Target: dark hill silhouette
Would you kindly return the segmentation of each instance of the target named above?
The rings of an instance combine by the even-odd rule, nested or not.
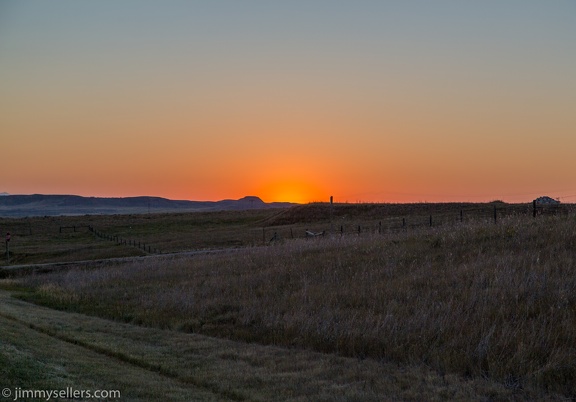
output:
[[[144,196],[119,198],[87,197],[72,195],[50,195],[35,194],[31,195],[6,195],[0,198],[0,216],[10,217],[69,215],[101,214],[143,213],[152,212],[183,212],[229,210],[240,210],[262,208],[282,208],[295,205],[291,203],[266,203],[256,196],[247,196],[238,200],[204,201],[172,200],[159,197]]]

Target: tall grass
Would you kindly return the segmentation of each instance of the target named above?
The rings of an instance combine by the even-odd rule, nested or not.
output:
[[[21,278],[20,284],[33,289],[28,298],[53,306],[105,316],[133,323],[200,333],[254,342],[296,346],[361,358],[368,357],[406,363],[425,363],[439,371],[471,376],[488,376],[512,387],[538,387],[576,397],[576,259],[576,216],[542,218],[508,217],[497,223],[469,223],[395,234],[334,237],[309,240],[295,240],[274,246],[241,250],[234,253],[174,259],[161,262],[137,263],[86,270],[76,270]]]

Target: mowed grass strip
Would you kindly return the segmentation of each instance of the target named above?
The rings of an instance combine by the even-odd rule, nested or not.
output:
[[[576,278],[575,274],[576,216],[569,215],[529,219],[512,216],[495,223],[477,222],[385,235],[348,236],[286,242],[272,247],[248,249],[233,254],[200,256],[157,262],[152,261],[20,278],[17,284],[33,291],[22,297],[57,308],[93,314],[131,323],[265,344],[295,347],[359,358],[369,358],[405,364],[427,364],[441,374],[455,374],[470,378],[491,378],[518,392],[557,392],[569,397],[576,396]]]
[[[431,400],[502,400],[519,399],[527,395],[483,379],[465,379],[452,375],[442,376],[426,367],[406,366],[322,354],[309,351],[248,344],[203,336],[117,323],[94,317],[48,309],[10,298],[9,292],[0,291],[0,332],[3,342],[0,351],[0,359],[9,364],[3,367],[3,387],[26,389],[101,389],[121,391],[122,400],[171,400],[175,401],[230,400],[342,401]]]
[[[120,398],[111,398],[108,400],[137,401],[145,400],[158,401],[226,400],[226,398],[209,390],[162,375],[156,371],[143,368],[81,346],[71,338],[66,341],[53,335],[59,332],[45,327],[39,332],[36,324],[20,321],[0,315],[0,334],[2,341],[0,345],[0,386],[4,389],[9,389],[12,394],[2,400],[17,400],[17,390],[38,391],[51,390],[65,390],[69,387],[75,390],[94,392],[98,390],[120,392]],[[35,399],[24,398],[28,400],[47,400],[47,396],[39,397]]]

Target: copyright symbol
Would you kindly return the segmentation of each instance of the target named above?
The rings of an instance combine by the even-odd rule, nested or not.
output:
[[[4,398],[8,398],[10,397],[12,393],[11,389],[7,388],[4,388],[2,391],[2,395]]]

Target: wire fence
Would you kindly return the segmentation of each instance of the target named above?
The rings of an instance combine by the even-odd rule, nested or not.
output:
[[[176,233],[167,228],[161,235],[150,228],[150,232],[144,226],[139,231],[146,240],[120,235],[117,228],[109,229],[113,233],[82,223],[82,218],[70,221],[64,218],[12,219],[2,220],[0,230],[11,235],[14,246],[18,246],[20,254],[33,253],[39,243],[50,244],[54,236],[60,236],[63,241],[82,242],[79,237],[89,232],[96,237],[121,246],[132,247],[150,254],[173,252],[275,244],[280,241],[292,239],[371,234],[382,234],[439,227],[469,222],[492,222],[496,224],[507,217],[516,216],[526,219],[537,219],[542,216],[576,213],[576,204],[508,204],[502,203],[474,204],[340,204],[316,203],[290,208],[264,221],[251,223],[242,228],[236,227],[232,229],[225,223],[201,229],[193,225],[188,228],[180,227]],[[151,225],[164,225],[162,216],[158,216],[156,223],[151,221]]]
[[[161,254],[161,251],[155,248],[152,248],[152,246],[141,241],[137,241],[132,239],[128,239],[121,237],[117,235],[113,235],[107,234],[95,229],[91,226],[88,226],[90,232],[99,238],[111,241],[119,245],[124,245],[138,248],[139,249],[150,254]]]
[[[567,215],[576,211],[576,204],[553,204],[549,205],[533,204],[502,204],[475,206],[469,206],[461,208],[445,206],[425,212],[421,210],[417,213],[395,214],[376,219],[368,220],[362,217],[339,216],[335,211],[325,211],[323,221],[311,222],[303,229],[302,224],[282,225],[263,227],[262,242],[266,244],[286,239],[320,237],[330,235],[343,235],[381,234],[420,229],[428,227],[433,228],[467,222],[492,222],[497,224],[506,217],[516,216],[534,219],[542,216]],[[324,204],[324,209],[331,209],[330,205]],[[331,215],[327,220],[326,215]]]

